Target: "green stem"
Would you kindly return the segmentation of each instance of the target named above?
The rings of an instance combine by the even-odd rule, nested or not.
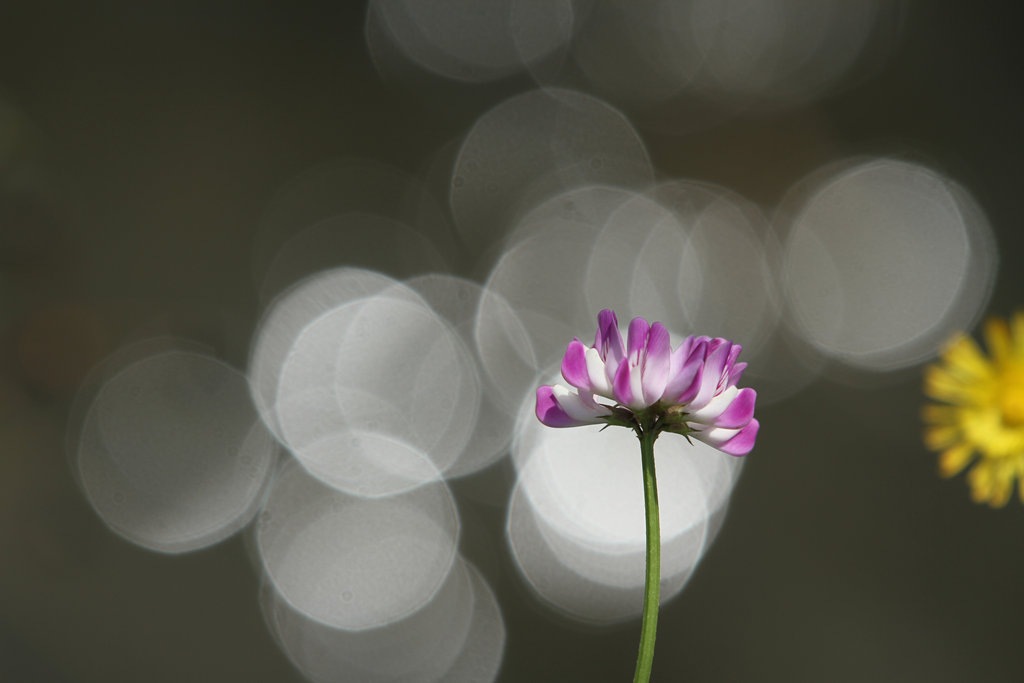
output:
[[[660,537],[657,489],[653,446],[657,435],[656,431],[650,430],[639,434],[644,488],[646,531],[646,568],[643,610],[641,632],[637,664],[634,676],[633,683],[645,683],[649,681],[653,662],[660,595]]]

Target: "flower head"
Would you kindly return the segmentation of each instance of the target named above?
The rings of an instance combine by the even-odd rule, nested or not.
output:
[[[1009,323],[1001,318],[986,321],[984,333],[988,357],[970,337],[960,335],[951,341],[941,355],[941,361],[926,368],[924,389],[927,396],[943,403],[926,405],[923,410],[925,445],[939,453],[939,470],[944,477],[954,476],[975,461],[967,476],[973,501],[999,508],[1007,503],[1016,481],[1019,486],[1019,495],[1024,502],[1024,311],[1016,313]]]
[[[742,347],[725,339],[690,336],[672,350],[669,332],[660,322],[650,324],[642,318],[632,319],[624,342],[614,311],[602,310],[598,317],[598,327],[593,346],[587,346],[576,338],[569,344],[562,362],[562,374],[568,385],[540,386],[537,391],[536,414],[541,422],[550,427],[568,427],[602,423],[629,427],[639,431],[670,431],[699,439],[727,453],[738,456],[747,454],[753,447],[760,425],[753,417],[756,394],[753,389],[735,386],[747,364],[736,361]]]

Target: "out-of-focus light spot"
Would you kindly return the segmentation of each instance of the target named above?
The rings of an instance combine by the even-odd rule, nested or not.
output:
[[[778,274],[782,250],[778,237],[758,207],[730,190],[707,183],[680,179],[660,183],[649,194],[661,205],[673,211],[687,238],[682,251],[662,232],[652,230],[639,254],[638,264],[653,264],[654,268],[638,267],[629,302],[637,311],[656,303],[659,309],[648,314],[655,319],[671,322],[675,305],[688,326],[677,328],[684,333],[726,337],[743,345],[742,361],[751,363],[745,374],[746,382],[758,390],[758,405],[775,402],[804,387],[817,376],[818,355],[809,360],[800,345],[780,322],[783,302]],[[664,283],[675,267],[675,288]],[[651,278],[646,272],[663,271],[658,279]]]
[[[379,628],[356,631],[334,628],[310,619],[290,606],[273,589],[264,591],[263,607],[268,626],[289,658],[306,677],[317,682],[356,680],[369,683],[389,681],[474,683],[494,681],[502,659],[505,635],[501,614],[491,589],[475,568],[459,559],[435,597],[419,610],[402,620]]]
[[[592,229],[577,225],[554,232],[538,233],[520,242],[506,251],[492,272],[481,300],[477,337],[484,358],[496,357],[499,365],[488,369],[496,380],[506,380],[502,387],[506,398],[517,407],[525,394],[530,393],[534,377],[541,368],[546,368],[564,353],[566,343],[580,330],[592,327],[593,310],[588,307],[582,286],[589,257],[590,246],[595,235]],[[494,348],[483,349],[483,345],[502,341],[495,338],[512,331],[515,336],[503,342],[506,353]],[[532,367],[522,367],[524,361],[532,362]]]
[[[474,333],[476,348],[494,396],[501,410],[514,413],[522,402],[523,396],[531,391],[538,364],[530,335],[515,309],[498,293],[487,288],[481,296]]]
[[[560,193],[526,212],[509,233],[505,251],[489,276],[478,321],[478,344],[496,348],[513,335],[501,329],[517,330],[521,338],[514,344],[505,342],[507,354],[491,351],[493,362],[484,368],[492,376],[500,376],[511,402],[517,406],[532,376],[520,367],[531,362],[534,375],[564,352],[565,339],[592,326],[594,311],[611,308],[663,323],[675,333],[725,336],[744,345],[746,361],[786,352],[788,347],[778,338],[781,301],[775,270],[781,248],[771,226],[757,207],[731,191],[706,183],[673,179],[641,193],[605,186],[580,187]],[[776,364],[772,359],[761,374],[771,384],[767,399],[787,394],[813,377],[812,372],[794,372],[791,363]]]
[[[582,186],[559,193],[525,212],[508,233],[503,251],[488,278],[476,321],[475,341],[484,371],[503,407],[512,411],[535,387],[536,375],[561,356],[567,340],[593,325],[594,311],[610,308],[664,323],[673,333],[722,336],[744,345],[744,360],[758,366],[749,375],[763,402],[779,400],[808,384],[817,374],[821,356],[806,357],[804,345],[780,323],[783,302],[778,279],[782,249],[773,229],[758,207],[729,190],[707,183],[678,179],[661,183],[642,193],[608,186]]]
[[[442,481],[428,484],[394,497],[366,498],[350,495],[319,482],[295,462],[288,462],[280,472],[257,522],[257,546],[264,570],[277,591],[290,606],[311,619],[335,628],[356,631],[376,629],[401,621],[429,604],[442,588],[455,562],[460,523],[450,493]]]
[[[508,514],[507,536],[517,565],[531,588],[545,601],[576,619],[597,623],[612,623],[640,615],[644,577],[645,530],[641,471],[635,456],[638,446],[630,430],[589,428],[562,430],[544,428],[533,415],[532,404],[526,403],[520,414],[513,457],[520,474]],[[742,462],[703,444],[665,434],[656,447],[662,538],[662,600],[668,600],[680,591],[721,524],[728,499]]]
[[[747,384],[757,389],[759,405],[778,401],[805,386],[817,376],[816,358],[809,360],[781,322],[783,300],[778,275],[782,249],[776,234],[762,212],[748,200],[724,188],[689,180],[674,180],[660,184],[650,194],[662,205],[671,209],[686,230],[687,239],[682,257],[676,259],[676,290],[679,309],[685,312],[690,327],[682,328],[686,333],[725,337],[743,345],[742,361],[750,363],[745,375]],[[647,274],[649,268],[637,267],[630,304],[637,310],[646,302],[662,301],[671,304],[671,287],[657,286]],[[676,253],[653,232],[641,251],[638,264],[661,264],[667,276],[671,267],[670,255]],[[666,321],[670,319],[672,308],[660,312]]]
[[[346,157],[309,169],[283,186],[269,201],[260,219],[253,247],[253,270],[261,296],[265,302],[300,278],[325,268],[349,265],[375,269],[398,278],[442,269],[456,260],[454,232],[443,210],[416,178],[400,170],[379,162]]]
[[[768,2],[696,0],[690,4],[689,17],[690,29],[710,74],[718,88],[728,93],[751,94],[782,100],[801,101],[813,98],[844,75],[856,62],[872,31],[880,3],[874,0],[851,3],[840,0],[772,0]]]
[[[378,294],[328,311],[306,326],[294,343],[283,366],[277,391],[276,415],[284,442],[309,471],[330,485],[352,493],[370,496],[391,494],[433,480],[457,462],[474,430],[479,404],[480,388],[474,358],[459,338],[437,314],[423,303]]]
[[[450,202],[457,228],[471,250],[475,253],[496,242],[523,211],[564,190],[584,185],[599,184],[646,189],[654,178],[646,149],[637,132],[621,113],[602,101],[582,93],[561,89],[543,89],[520,94],[500,104],[480,117],[466,136],[454,166],[450,196]]]
[[[702,65],[702,57],[685,22],[688,3],[647,0],[625,6],[614,3],[593,3],[581,18],[579,31],[572,49],[572,58],[592,86],[606,97],[629,104],[649,105],[675,97],[695,78]]]
[[[746,359],[753,358],[769,341],[778,325],[780,304],[772,266],[780,247],[761,211],[735,194],[709,184],[678,180],[661,184],[643,194],[607,186],[584,186],[557,194],[526,212],[511,230],[503,254],[491,272],[481,301],[476,338],[481,355],[489,354],[483,369],[504,392],[505,406],[518,406],[537,373],[562,356],[567,339],[592,326],[594,312],[608,307],[662,322],[676,334],[702,334],[726,336],[746,346]]]
[[[491,465],[506,453],[512,438],[514,419],[513,413],[501,407],[499,394],[490,382],[486,382],[487,374],[483,370],[483,363],[478,352],[473,352],[475,374],[483,380],[478,410],[472,434],[462,452],[444,473],[447,478],[457,477],[473,473]],[[455,331],[467,349],[476,349],[475,336],[477,313],[484,289],[478,284],[465,279],[443,274],[432,274],[410,279],[405,284],[420,295]]]
[[[616,209],[637,196],[635,191],[607,185],[585,185],[568,189],[550,197],[525,211],[509,232],[506,243],[509,247],[536,234],[558,234],[576,229],[588,230],[597,235]]]
[[[471,565],[467,564],[473,592],[473,611],[469,630],[463,648],[458,657],[441,679],[447,683],[488,683],[497,679],[504,656],[506,635],[505,625],[497,599],[490,586],[481,574]]]
[[[504,253],[492,271],[480,300],[474,337],[483,366],[503,409],[512,413],[518,410],[524,396],[535,388],[534,377],[564,351],[566,342],[581,329],[592,327],[595,308],[590,307],[586,290],[592,284],[585,281],[591,250],[609,215],[617,207],[637,195],[627,190],[604,186],[586,186],[562,192],[527,211],[511,230]],[[607,275],[614,280],[618,270]]]
[[[783,271],[792,320],[803,336],[822,352],[858,368],[880,371],[913,365],[931,356],[953,330],[969,328],[987,301],[995,275],[997,256],[989,226],[963,190],[930,169],[901,161],[878,159],[819,174],[818,182],[806,182],[786,204],[797,206],[788,222]]]
[[[618,259],[613,252],[628,236],[602,251],[605,225],[618,208],[637,198],[635,193],[622,189],[603,186],[587,186],[566,191],[546,200],[527,212],[512,230],[508,246],[490,273],[480,307],[477,336],[481,349],[502,333],[497,328],[512,326],[521,329],[527,340],[518,338],[513,350],[533,363],[530,377],[506,378],[517,391],[510,392],[517,410],[523,398],[518,386],[547,366],[565,350],[565,342],[581,330],[592,327],[595,311],[611,306],[616,297],[627,292],[633,265],[627,254]],[[625,276],[626,290],[617,289]],[[620,231],[609,231],[616,239]]]
[[[75,433],[75,470],[84,494],[104,522],[120,536],[153,550],[174,554],[206,547],[226,538],[246,524],[256,512],[272,470],[278,448],[252,406],[244,375],[212,357],[193,352],[171,350],[138,359],[112,373],[89,404]]]
[[[283,442],[283,437],[275,409],[282,371],[290,353],[305,329],[324,314],[375,294],[386,292],[388,297],[422,302],[418,295],[387,276],[368,270],[344,267],[318,273],[293,286],[274,300],[260,323],[252,341],[248,369],[254,403],[269,428]]]
[[[582,290],[591,319],[585,329],[593,326],[595,312],[605,308],[629,312],[629,318],[639,316],[662,322],[672,331],[685,332],[691,329],[690,317],[682,301],[677,283],[684,273],[688,276],[690,285],[701,291],[702,264],[687,252],[688,229],[673,212],[647,196],[634,195],[622,197],[621,202],[607,211],[590,251]]]
[[[807,102],[842,84],[852,73],[884,58],[893,41],[901,2],[881,4],[875,0],[851,3],[840,0],[770,0],[762,2],[709,0],[640,0],[627,4],[594,2],[577,8],[577,27],[568,62],[574,67],[539,76],[543,83],[579,85],[636,114],[640,126],[683,132],[707,126],[742,109],[787,106]]]
[[[369,5],[365,32],[368,43],[385,40],[394,45],[406,58],[423,69],[453,80],[478,83],[499,79],[536,64],[562,51],[572,34],[573,8],[570,0],[375,0]]]
[[[777,257],[780,247],[764,216],[748,201],[733,193],[718,189],[715,198],[690,216],[688,248],[678,272],[677,287],[684,308],[688,311],[694,333],[727,338],[743,345],[746,350],[745,359],[751,362],[762,343],[772,332],[779,320],[780,298],[772,269],[773,257]],[[675,181],[661,186],[655,194],[658,198],[685,200],[686,195],[694,192],[707,198],[711,188],[682,181]],[[684,267],[691,263],[701,263],[700,270]]]

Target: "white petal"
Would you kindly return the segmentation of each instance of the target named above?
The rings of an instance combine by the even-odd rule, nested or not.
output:
[[[636,409],[641,409],[646,407],[642,386],[642,373],[639,364],[634,365],[632,360],[630,360],[629,373],[630,384],[633,400],[630,407]]]
[[[717,446],[723,444],[741,431],[738,429],[713,428],[693,433],[693,436],[712,446]]]
[[[553,395],[559,406],[572,418],[576,420],[597,422],[599,417],[608,413],[600,405],[592,401],[588,403],[579,395],[575,389],[570,389],[561,384],[553,386]]]
[[[722,393],[712,399],[707,405],[691,414],[691,418],[695,421],[704,423],[708,423],[721,415],[729,406],[735,398],[739,391],[738,387],[732,386],[722,391]]]
[[[586,350],[586,361],[589,378],[595,393],[610,399],[614,399],[611,383],[608,378],[605,363],[601,358],[600,353],[596,348],[591,347]]]

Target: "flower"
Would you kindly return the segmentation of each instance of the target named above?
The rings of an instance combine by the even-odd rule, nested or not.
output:
[[[631,320],[625,344],[614,311],[602,310],[598,317],[598,327],[593,345],[589,347],[576,338],[568,346],[561,365],[562,374],[568,385],[540,386],[537,391],[536,414],[541,423],[553,427],[570,427],[602,423],[633,428],[639,433],[649,430],[673,432],[696,438],[731,455],[746,455],[753,447],[760,424],[753,417],[756,393],[752,388],[739,389],[736,385],[747,364],[736,362],[742,346],[720,338],[689,336],[673,351],[667,327],[657,322],[650,324],[641,317]]]
[[[1019,495],[1024,502],[1024,311],[1018,311],[1009,323],[1003,319],[990,319],[985,323],[984,336],[989,356],[985,355],[974,340],[962,334],[954,338],[941,353],[941,362],[929,366],[925,372],[924,391],[928,397],[944,403],[925,405],[922,417],[927,424],[924,432],[924,441],[928,448],[939,452],[939,471],[942,476],[951,477],[962,471],[978,456],[967,476],[973,501],[996,507],[1003,507],[1010,497],[1015,482],[1019,482]]]

